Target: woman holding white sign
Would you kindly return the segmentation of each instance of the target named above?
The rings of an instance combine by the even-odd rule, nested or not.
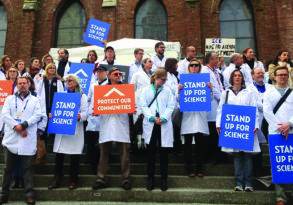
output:
[[[79,160],[83,150],[84,144],[84,127],[83,123],[87,118],[87,108],[88,110],[87,96],[82,93],[78,78],[76,76],[69,74],[71,75],[67,75],[66,79],[67,93],[81,92],[81,100],[80,109],[78,113],[77,123],[75,133],[73,136],[71,134],[70,136],[57,134],[55,137],[53,150],[56,154],[55,161],[55,177],[51,184],[48,188],[51,189],[57,188],[61,185],[61,181],[63,176],[63,171],[64,157],[69,154],[70,158],[70,179],[68,188],[73,189],[77,188],[79,169]]]
[[[235,69],[231,74],[230,78],[230,82],[229,82],[232,86],[227,89],[228,90],[223,91],[221,97],[219,105],[217,112],[216,125],[218,133],[220,134],[220,129],[222,112],[222,108],[224,104],[228,104],[250,106],[255,106],[256,108],[257,102],[257,97],[255,92],[250,89],[245,88],[245,84],[244,77],[241,71]],[[254,138],[254,144],[253,151],[251,152],[222,147],[222,151],[234,154],[234,165],[236,181],[235,191],[243,191],[250,192],[254,191],[252,184],[253,174],[253,168],[252,153],[257,153],[261,152],[258,139],[255,133]],[[256,132],[259,127],[258,118],[258,112],[256,111],[255,127],[254,132]]]
[[[171,91],[168,87],[164,85],[167,79],[167,74],[166,70],[158,68],[154,74],[151,78],[151,84],[143,89],[141,96],[141,102],[142,110],[144,115],[143,124],[143,137],[147,146],[148,152],[147,173],[148,177],[147,182],[147,186],[146,188],[150,191],[154,189],[155,162],[156,160],[156,152],[159,151],[160,157],[161,188],[162,191],[166,191],[168,188],[167,180],[168,174],[168,148],[173,147],[173,129],[171,116],[175,106],[175,98]]]
[[[196,150],[195,148],[196,154],[196,173],[198,177],[204,177],[203,170],[203,159],[205,156],[205,152],[206,146],[205,144],[206,136],[203,135],[209,135],[208,118],[208,112],[201,111],[203,112],[183,112],[181,127],[181,133],[184,137],[184,154],[185,166],[188,176],[193,177],[195,176],[194,170],[192,168],[192,145],[193,137],[196,142]],[[197,74],[201,73],[201,65],[199,61],[194,59],[189,62],[188,71],[191,74]]]

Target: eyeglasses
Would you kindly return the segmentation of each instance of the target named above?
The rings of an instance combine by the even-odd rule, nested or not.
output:
[[[65,81],[67,82],[67,83],[75,81],[73,79],[69,79]]]
[[[19,72],[15,70],[14,70],[10,70],[7,72]]]
[[[114,73],[112,74],[116,77],[121,77],[122,75],[122,73]]]
[[[288,77],[288,74],[278,74],[275,76],[282,77]]]
[[[199,64],[190,64],[189,67],[199,67],[201,65]]]

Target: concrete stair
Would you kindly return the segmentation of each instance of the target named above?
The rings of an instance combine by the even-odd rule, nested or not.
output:
[[[125,203],[130,204],[148,204],[161,203],[180,204],[184,203],[207,204],[216,204],[220,205],[229,204],[244,204],[265,205],[274,204],[274,191],[268,190],[261,184],[256,181],[254,186],[256,191],[252,193],[241,193],[233,191],[234,183],[234,170],[232,162],[227,164],[205,164],[206,176],[202,178],[195,177],[191,178],[186,176],[183,164],[183,158],[182,154],[175,155],[171,153],[169,162],[169,190],[163,193],[159,188],[160,177],[156,175],[156,189],[150,192],[145,189],[146,173],[146,165],[145,154],[131,153],[131,178],[134,188],[130,191],[126,191],[119,187],[121,180],[120,173],[119,154],[115,153],[111,155],[110,162],[110,167],[108,179],[109,187],[105,189],[94,191],[91,188],[95,180],[95,176],[91,172],[90,166],[86,162],[86,156],[82,155],[80,170],[79,188],[75,190],[71,191],[67,189],[68,177],[69,160],[66,156],[64,167],[64,172],[65,176],[61,188],[54,190],[48,190],[47,187],[53,178],[54,162],[54,154],[49,153],[47,157],[47,164],[35,166],[35,184],[38,200],[43,202],[39,204],[121,204]],[[11,191],[10,200],[15,202],[13,204],[23,200],[23,190],[17,189]],[[269,162],[267,146],[263,146],[264,154],[264,173],[269,173]],[[3,166],[4,168],[3,152],[0,155],[0,174],[2,180]],[[159,165],[157,165],[157,175],[159,172]]]

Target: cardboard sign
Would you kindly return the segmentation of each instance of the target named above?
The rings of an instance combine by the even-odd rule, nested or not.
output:
[[[10,95],[13,94],[13,82],[9,80],[0,80],[0,106],[3,106],[6,98]]]
[[[180,75],[180,84],[182,84],[183,88],[180,92],[180,111],[186,112],[195,111],[210,111],[211,109],[211,90],[207,85],[208,82],[210,82],[210,76],[207,72],[202,74],[184,74]]]
[[[70,67],[69,74],[72,74],[78,76],[80,80],[80,85],[82,89],[83,92],[87,95],[89,90],[92,76],[94,67],[94,64],[82,63],[71,63]]]
[[[232,105],[228,104],[224,104],[223,106],[221,120],[221,130],[219,140],[219,146],[227,148],[230,148],[245,151],[253,151],[254,143],[254,134],[256,114],[256,107],[250,106]]]
[[[88,23],[86,30],[87,31],[83,34],[83,38],[84,42],[85,42],[92,45],[96,45],[100,47],[105,47],[105,44],[102,42],[108,39],[108,36],[110,28],[110,24],[105,22],[100,21],[93,18],[91,18]]]
[[[133,113],[135,110],[135,104],[134,85],[130,84],[122,84],[120,85],[115,85],[95,86],[94,89],[94,113],[95,115],[102,114],[112,114]]]
[[[78,112],[80,108],[81,97],[81,93],[61,93],[55,92],[54,96],[51,113],[53,117],[49,119],[48,129],[48,133],[59,134],[69,135],[73,135],[75,134],[77,119]]]
[[[119,68],[122,73],[122,79],[121,79],[123,83],[128,83],[129,70],[129,66],[119,65],[112,65],[100,64],[107,68],[108,72],[112,67],[116,67]]]
[[[269,148],[271,165],[272,177],[272,182],[275,184],[293,184],[293,134],[289,134],[287,141],[281,134],[276,134],[274,135],[269,135]]]
[[[205,53],[211,52],[213,51],[217,53],[219,55],[217,56],[225,57],[229,57],[233,54],[235,53],[236,45],[236,40],[232,38],[206,38],[205,43]]]

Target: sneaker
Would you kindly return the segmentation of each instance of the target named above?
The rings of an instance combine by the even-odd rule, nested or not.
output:
[[[104,179],[97,179],[92,187],[93,190],[102,189],[102,188],[106,188],[106,183]]]
[[[246,186],[244,190],[246,191],[244,192],[253,192],[254,191],[253,187],[249,186]]]
[[[238,192],[243,191],[244,191],[242,186],[236,186],[234,189],[234,191]]]

